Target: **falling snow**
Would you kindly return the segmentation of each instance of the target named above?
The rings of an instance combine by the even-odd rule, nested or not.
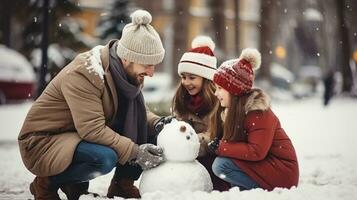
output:
[[[357,111],[357,101],[350,99],[333,99],[328,108],[323,108],[320,99],[307,99],[296,102],[274,104],[273,108],[285,130],[293,142],[297,152],[300,164],[300,179],[299,186],[290,190],[278,188],[270,193],[260,189],[256,189],[249,191],[240,191],[235,187],[227,192],[185,192],[175,193],[159,192],[142,195],[142,200],[163,200],[167,199],[178,200],[204,200],[208,199],[215,200],[223,199],[228,200],[250,200],[254,199],[279,200],[323,199],[324,200],[333,199],[346,200],[357,199],[357,164],[355,146],[357,127],[353,126],[345,126],[345,124],[354,124]],[[0,106],[0,127],[2,127],[2,134],[0,134],[0,157],[2,161],[0,167],[0,199],[34,199],[27,188],[34,177],[22,164],[16,140],[17,134],[32,102],[22,104]],[[109,174],[99,177],[90,182],[89,191],[98,193],[102,196],[94,199],[99,200],[109,200],[105,196],[113,174],[114,170]],[[93,200],[93,196],[87,195],[80,198],[82,200]],[[64,195],[60,190],[60,198],[66,199]],[[140,181],[136,181],[135,185],[139,186]]]

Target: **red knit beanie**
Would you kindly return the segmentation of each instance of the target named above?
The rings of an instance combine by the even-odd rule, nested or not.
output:
[[[252,89],[254,78],[254,74],[253,70],[259,69],[261,62],[261,54],[256,49],[248,48],[243,50],[239,58],[226,61],[220,65],[213,77],[213,81],[220,86],[226,90],[231,94],[239,96],[244,94],[248,92]]]

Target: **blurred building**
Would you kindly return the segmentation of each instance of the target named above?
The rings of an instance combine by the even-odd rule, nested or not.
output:
[[[82,12],[79,13],[74,16],[72,16],[83,20],[84,25],[84,32],[92,36],[96,36],[96,28],[101,16],[106,15],[110,8],[114,0],[77,0],[77,5],[81,8]]]
[[[163,41],[166,51],[164,62],[157,67],[157,71],[169,73],[173,79],[173,85],[178,80],[177,65],[183,53],[187,51],[193,38],[198,35],[204,34],[212,37],[216,44],[215,54],[218,58],[218,64],[227,59],[239,56],[241,49],[248,47],[257,47],[262,53],[262,67],[258,74],[258,78],[263,78],[272,83],[272,66],[277,64],[289,71],[298,78],[307,73],[310,74],[311,70],[320,71],[318,79],[329,68],[333,68],[338,71],[342,71],[345,77],[347,88],[351,86],[351,72],[349,60],[356,48],[356,26],[352,22],[355,15],[352,9],[357,6],[355,1],[313,0],[296,1],[282,0],[271,0],[267,1],[257,0],[158,0],[151,1],[143,0],[132,0],[128,6],[128,13],[140,8],[148,10],[153,16],[152,24],[158,31]],[[77,0],[83,12],[76,16],[83,20],[86,26],[84,30],[92,36],[96,36],[96,27],[101,18],[109,13],[114,2],[119,0]],[[285,78],[287,82],[292,81]]]
[[[239,56],[241,48],[249,47],[259,47],[259,29],[258,25],[260,20],[260,0],[184,0],[180,1],[168,0],[158,0],[154,3],[143,0],[136,0],[134,5],[149,10],[153,15],[153,24],[158,30],[163,39],[167,53],[163,64],[167,73],[171,73],[174,80],[177,80],[177,64],[183,53],[189,49],[193,38],[198,35],[207,35],[213,38],[216,44],[215,54],[219,60],[218,64],[225,59],[232,58]]]
[[[165,72],[171,74],[174,80],[177,80],[177,64],[182,54],[190,48],[190,44],[193,38],[198,35],[207,35],[213,38],[216,44],[215,54],[217,55],[219,62],[229,58],[233,58],[239,56],[240,50],[246,47],[259,47],[259,29],[258,25],[260,20],[260,0],[183,0],[179,1],[169,0],[157,0],[153,1],[141,0],[135,0],[130,3],[130,11],[140,8],[148,10],[153,16],[153,20],[152,24],[157,30],[162,38],[166,51],[163,67],[158,67],[158,71]],[[77,0],[82,12],[75,16],[82,19],[85,25],[84,31],[92,36],[96,36],[96,27],[101,17],[107,15],[111,6],[115,0]]]

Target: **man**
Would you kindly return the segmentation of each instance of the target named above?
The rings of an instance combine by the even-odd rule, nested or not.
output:
[[[138,190],[133,184],[139,177],[142,171],[159,165],[163,161],[161,148],[148,143],[151,137],[155,136],[155,124],[162,124],[163,120],[146,109],[141,91],[145,76],[153,76],[155,65],[162,62],[165,53],[162,43],[158,34],[150,24],[152,17],[147,11],[139,10],[132,14],[132,23],[125,25],[121,40],[112,40],[105,46],[98,46],[87,52],[81,53],[58,74],[48,85],[42,94],[33,104],[26,118],[19,136],[18,141],[23,162],[29,171],[36,175],[35,179],[30,185],[30,190],[37,200],[47,199],[56,200],[60,199],[57,192],[59,188],[64,192],[69,200],[78,199],[81,194],[88,194],[89,180],[109,172],[116,166],[116,171],[108,190],[107,197],[120,196],[126,198],[140,198]]]

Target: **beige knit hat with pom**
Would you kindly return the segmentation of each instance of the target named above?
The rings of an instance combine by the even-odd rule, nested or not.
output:
[[[121,39],[119,40],[117,48],[117,53],[119,57],[127,60],[134,63],[140,64],[151,65],[155,65],[162,62],[165,52],[160,37],[153,27],[150,24],[152,20],[152,16],[148,11],[142,10],[137,10],[131,14],[132,22],[126,25],[123,30]]]

